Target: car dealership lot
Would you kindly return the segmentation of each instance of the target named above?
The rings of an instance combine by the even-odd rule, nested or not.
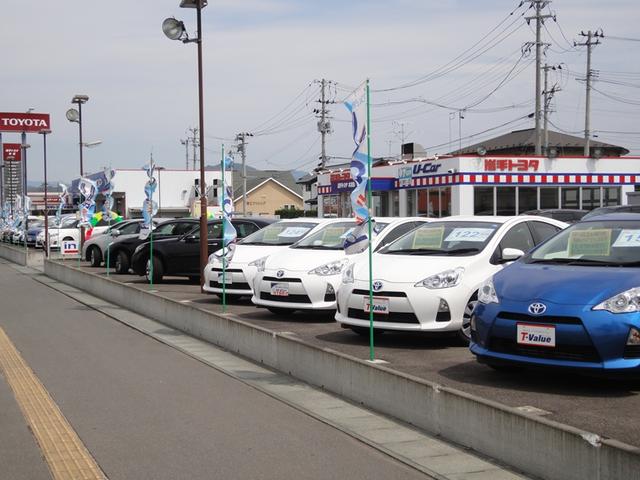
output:
[[[514,407],[533,407],[541,410],[547,418],[640,447],[640,433],[636,427],[640,421],[640,413],[637,408],[640,397],[640,381],[610,381],[557,373],[528,371],[509,374],[496,372],[477,363],[466,347],[455,337],[430,336],[422,333],[386,333],[376,338],[376,357],[387,362],[390,368]],[[263,309],[258,309],[247,299],[229,302],[227,312],[246,322],[278,332],[291,332],[301,339],[321,347],[366,359],[369,351],[367,341],[349,330],[341,329],[327,313],[312,314],[301,312],[285,317],[278,317]],[[147,291],[151,288],[166,297],[217,313],[222,312],[222,306],[217,296],[201,294],[199,286],[184,279],[168,277],[163,283],[150,286],[140,277],[132,275],[116,275],[110,272],[110,279]],[[82,270],[105,277],[105,268],[90,268],[83,263]],[[77,266],[77,261],[67,260],[68,265]]]

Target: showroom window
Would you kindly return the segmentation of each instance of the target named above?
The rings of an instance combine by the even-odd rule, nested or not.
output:
[[[601,187],[582,187],[582,209],[589,210],[600,207],[601,205]]]
[[[522,187],[518,187],[518,214],[528,211],[537,209],[538,202],[537,197],[537,187],[524,187],[520,186]]]
[[[516,214],[516,207],[515,203],[516,197],[516,187],[497,187],[496,215],[500,215],[511,216]]]
[[[474,187],[474,215],[494,215],[494,187]]]
[[[540,209],[555,209],[559,208],[559,191],[558,187],[539,187],[540,195]]]
[[[417,199],[418,191],[414,189],[410,190],[407,190],[407,216],[417,216]]]
[[[603,201],[603,206],[613,206],[621,204],[620,200],[621,198],[620,191],[620,187],[604,187],[603,190],[604,190]]]
[[[579,209],[579,199],[580,187],[562,187],[561,190],[561,208],[566,209]]]
[[[439,189],[440,195],[440,217],[451,216],[451,187],[442,187]]]

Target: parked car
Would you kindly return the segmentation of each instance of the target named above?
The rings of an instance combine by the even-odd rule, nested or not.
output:
[[[26,236],[26,240],[27,246],[34,247],[42,246],[43,245],[38,243],[38,236],[40,232],[44,230],[44,219],[40,219],[33,221],[29,222],[27,231]]]
[[[120,221],[110,227],[101,235],[94,235],[89,239],[85,241],[82,247],[82,257],[91,263],[91,266],[96,267],[100,266],[106,257],[105,253],[107,248],[110,243],[114,242],[116,238],[132,236],[138,236],[143,220],[139,219]]]
[[[291,245],[305,236],[313,232],[327,221],[319,218],[299,218],[283,220],[272,224],[248,236],[237,244],[232,260],[227,263],[223,277],[222,260],[214,254],[210,256],[208,265],[205,270],[205,279],[204,290],[221,296],[223,291],[223,281],[227,294],[235,296],[251,296],[253,292],[252,285],[259,265],[270,255]]]
[[[571,224],[579,221],[589,212],[588,210],[572,209],[542,209],[538,210],[531,210],[523,213],[520,215],[527,215],[542,216],[562,221]]]
[[[552,367],[607,375],[622,374],[640,377],[640,214],[609,214],[590,218],[570,227],[536,249],[508,268],[487,280],[479,290],[478,305],[471,322],[472,341],[470,347],[478,361],[499,369],[520,366]]]
[[[343,248],[344,238],[356,225],[354,219],[328,219],[322,227],[291,246],[273,254],[257,264],[257,273],[254,280],[252,302],[259,307],[264,307],[276,314],[290,314],[297,310],[322,310],[331,311],[336,309],[336,292],[339,288],[342,271],[359,256],[367,256],[367,253],[346,256]],[[378,249],[430,220],[417,217],[393,218],[383,218],[379,217],[374,219],[377,233],[373,241],[373,249]]]
[[[607,214],[618,213],[640,213],[640,205],[619,205],[617,206],[608,206],[596,208],[592,210],[586,215],[582,219],[586,220],[596,216]]]
[[[131,260],[134,252],[140,245],[149,241],[148,235],[140,235],[139,233],[135,235],[121,236],[106,248],[109,252],[110,264],[118,274],[125,274],[129,272],[132,262]],[[177,238],[191,231],[198,224],[199,220],[192,218],[183,218],[167,220],[157,219],[160,222],[153,232],[153,238],[154,242],[162,239]],[[143,257],[141,257],[142,262],[148,261]]]
[[[446,217],[421,226],[373,255],[373,306],[370,305],[368,259],[359,259],[345,270],[338,293],[338,307],[335,319],[343,326],[361,334],[369,333],[369,310],[373,307],[373,327],[377,330],[448,332],[458,332],[463,339],[468,340],[470,316],[477,301],[478,289],[487,278],[537,245],[566,227],[566,223],[544,217]]]
[[[185,276],[195,281],[200,278],[200,233],[198,225],[186,234],[176,238],[161,239],[153,242],[153,269],[150,268],[150,242],[146,242],[140,245],[135,249],[132,259],[132,268],[136,274],[146,276],[147,280],[156,283],[160,282],[165,275],[178,276]],[[248,217],[246,218],[233,218],[232,223],[236,229],[239,239],[243,238],[274,222],[276,220],[258,217]],[[208,220],[208,256],[222,247],[222,223],[220,219]]]
[[[59,249],[63,241],[75,241],[79,248],[81,240],[81,234],[80,221],[74,214],[61,218],[60,225],[49,229],[50,244],[50,248],[55,249]],[[88,241],[91,237],[102,234],[110,227],[110,223],[103,218],[99,223],[91,228],[85,229],[85,241]]]

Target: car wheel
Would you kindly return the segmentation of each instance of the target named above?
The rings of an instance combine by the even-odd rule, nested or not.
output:
[[[115,268],[116,273],[121,274],[127,274],[129,271],[129,261],[128,257],[125,252],[121,251],[116,255]]]
[[[275,307],[267,307],[268,310],[272,313],[276,315],[285,316],[293,314],[295,311],[294,309],[290,309]]]
[[[471,317],[476,306],[478,302],[477,297],[477,291],[468,301],[465,307],[463,315],[462,327],[459,331],[459,336],[465,343],[469,343],[471,336],[471,328],[470,330]]]
[[[95,246],[90,248],[89,253],[89,260],[92,267],[99,267],[102,261],[102,254],[99,249],[99,248]]]
[[[145,277],[148,283],[161,283],[163,276],[163,266],[161,261],[157,257],[153,257],[153,269],[151,269],[151,259],[148,259],[146,263],[145,273]]]

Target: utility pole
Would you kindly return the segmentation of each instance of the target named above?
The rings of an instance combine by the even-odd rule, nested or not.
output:
[[[183,145],[185,145],[185,169],[188,170],[189,168],[189,154],[188,152],[190,140],[188,136],[186,139],[181,139],[180,142]]]
[[[541,67],[542,47],[550,44],[544,44],[541,40],[541,29],[545,19],[554,17],[550,14],[543,15],[541,10],[552,2],[549,0],[530,0],[530,6],[535,8],[536,15],[531,17],[525,17],[528,24],[532,20],[536,20],[536,68],[535,91],[535,155],[541,155],[542,147],[541,112]]]
[[[320,168],[324,168],[328,158],[326,154],[326,135],[332,132],[328,108],[327,105],[335,103],[335,101],[327,100],[326,89],[334,82],[324,79],[318,80],[314,80],[314,83],[319,83],[321,86],[321,98],[316,101],[320,104],[320,108],[312,110],[318,119],[317,128],[321,135],[321,145]]]
[[[583,43],[578,43],[574,42],[574,46],[586,46],[587,48],[586,86],[585,115],[585,125],[584,136],[585,140],[584,151],[584,157],[590,157],[590,115],[591,85],[593,74],[591,67],[591,63],[592,47],[601,43],[599,39],[605,37],[601,29],[594,32],[590,30],[586,33],[582,30],[579,36],[586,37],[586,41]]]
[[[243,185],[242,210],[243,216],[246,216],[246,211],[247,197],[246,195],[247,191],[246,184],[247,186],[246,177],[246,136],[253,136],[253,134],[245,132],[236,135],[235,142],[239,142],[237,146],[237,151],[241,154],[242,160],[242,176],[241,174]]]
[[[548,74],[549,70],[560,70],[562,69],[561,65],[556,66],[552,66],[545,64],[543,68],[544,74],[544,88],[543,92],[544,100],[544,135],[543,154],[548,155],[549,140],[548,135],[548,119],[550,111],[550,105],[554,94],[560,90],[559,86],[556,83],[549,91],[548,84]]]
[[[192,156],[193,164],[193,170],[196,170],[197,156],[197,148],[199,147],[198,134],[199,130],[197,127],[193,127],[188,129],[188,132],[191,132],[192,136],[190,138],[193,150],[193,158]],[[186,140],[189,141],[189,138]],[[187,168],[188,170],[188,166],[187,164]]]
[[[459,150],[463,149],[462,148],[461,146],[462,144],[462,119],[465,119],[464,114],[465,110],[463,109],[458,111],[459,129]]]

